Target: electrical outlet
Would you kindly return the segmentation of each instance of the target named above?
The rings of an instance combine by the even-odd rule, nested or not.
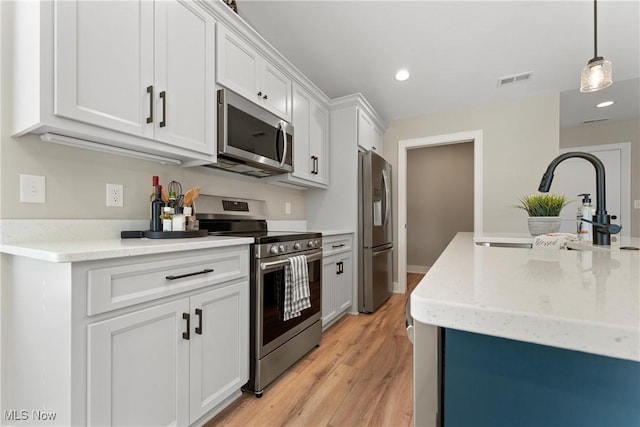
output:
[[[106,207],[123,207],[123,197],[124,199],[123,190],[123,185],[117,184],[106,184]]]
[[[291,214],[291,203],[289,202],[285,202],[285,214]]]
[[[634,200],[634,209],[640,209],[640,200]]]
[[[20,174],[20,203],[46,203],[46,180],[44,176],[37,176]]]

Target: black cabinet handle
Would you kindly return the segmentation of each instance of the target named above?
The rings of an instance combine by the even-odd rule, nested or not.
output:
[[[183,313],[183,320],[184,318],[187,322],[186,327],[186,332],[183,332],[182,337],[186,340],[190,340],[190,314],[188,313]]]
[[[173,275],[164,277],[168,280],[174,280],[193,276],[198,275],[209,273],[214,271],[214,269],[204,269],[204,270],[197,272],[190,273],[179,275]]]
[[[195,333],[201,335],[202,335],[202,309],[196,309],[195,312],[198,317],[198,325],[195,329]]]
[[[146,91],[149,95],[150,93],[150,114],[148,118],[147,116],[146,123],[152,123],[153,121],[153,107],[154,101],[153,90],[153,86],[148,86]]]
[[[257,94],[257,96],[261,97],[262,96],[262,92],[260,90]]]
[[[266,94],[263,96],[264,101],[265,100],[269,99],[268,98]]]
[[[344,273],[344,269],[343,266],[344,266],[343,262],[340,262],[340,274],[343,274]]]
[[[340,262],[339,262],[337,263],[336,264],[336,274],[340,274]]]
[[[340,248],[345,246],[345,244],[340,244],[338,245],[332,245],[332,249],[335,249]]]
[[[165,91],[161,91],[159,95],[162,100],[162,120],[159,124],[160,127],[165,127],[166,125],[166,93]]]
[[[316,156],[315,161],[315,174],[318,174],[319,172],[319,157]]]

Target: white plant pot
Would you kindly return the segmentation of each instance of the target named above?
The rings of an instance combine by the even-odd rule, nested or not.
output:
[[[539,235],[558,232],[560,229],[561,224],[561,220],[559,216],[545,217],[542,216],[538,217],[528,217],[528,225],[530,233],[534,237]]]

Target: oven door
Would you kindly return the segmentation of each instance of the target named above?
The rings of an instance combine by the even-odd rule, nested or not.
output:
[[[307,256],[311,307],[302,310],[301,316],[284,321],[282,317],[282,301],[278,299],[283,297],[284,291],[285,266],[288,262],[289,256],[282,256],[266,258],[256,260],[256,300],[255,339],[256,357],[260,359],[314,323],[320,320],[321,312],[322,250],[314,250],[303,253]]]

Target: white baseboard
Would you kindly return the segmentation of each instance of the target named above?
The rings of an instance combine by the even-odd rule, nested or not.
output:
[[[409,265],[408,265],[407,266],[407,272],[410,273],[426,274],[430,268],[430,266]]]

